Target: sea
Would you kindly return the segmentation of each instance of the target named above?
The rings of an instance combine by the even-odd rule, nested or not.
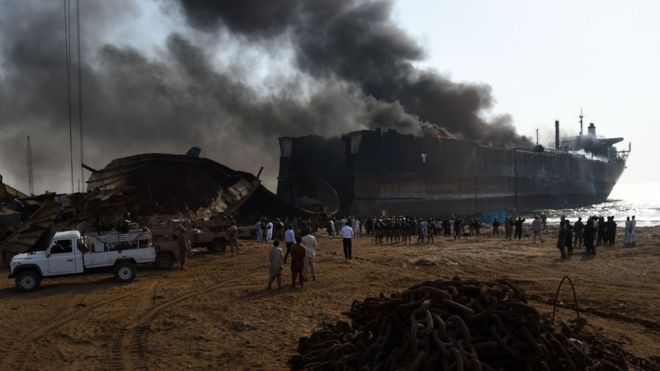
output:
[[[548,218],[548,224],[557,224],[563,215],[574,223],[578,217],[582,217],[584,221],[588,216],[613,216],[619,227],[623,227],[627,216],[635,216],[637,226],[655,226],[660,225],[660,183],[649,183],[621,183],[616,185],[612,191],[607,201],[602,203],[579,208],[563,209],[542,210]]]

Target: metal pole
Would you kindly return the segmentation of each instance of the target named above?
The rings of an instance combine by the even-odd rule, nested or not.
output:
[[[32,154],[31,147],[30,136],[27,136],[27,151],[28,181],[28,185],[29,195],[32,196],[34,195],[34,188],[33,173]]]
[[[74,177],[73,154],[72,112],[71,82],[70,53],[70,0],[64,0],[65,30],[65,41],[66,63],[67,93],[68,112],[69,128],[70,159],[71,177],[71,193],[75,193],[74,184]]]
[[[82,89],[82,70],[81,53],[81,49],[80,16],[80,1],[76,0],[77,24],[77,48],[78,70],[78,90],[79,126],[80,144],[81,180],[81,184],[80,191],[83,192],[85,191],[84,171],[84,167],[82,165],[84,161],[83,134],[83,112]]]

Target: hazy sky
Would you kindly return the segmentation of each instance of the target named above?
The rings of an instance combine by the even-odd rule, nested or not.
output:
[[[403,0],[396,2],[395,19],[424,46],[428,54],[426,65],[449,75],[455,80],[482,82],[489,84],[497,101],[494,112],[511,114],[519,133],[534,137],[536,128],[549,139],[553,135],[554,120],[558,119],[564,131],[579,131],[578,116],[581,106],[586,114],[585,123],[594,122],[600,135],[612,137],[625,137],[625,142],[618,145],[622,150],[632,141],[632,152],[621,182],[660,181],[660,156],[657,152],[660,146],[660,112],[657,107],[660,84],[660,1],[586,1],[464,0],[460,1]]]
[[[533,138],[538,127],[543,144],[554,140],[554,119],[560,120],[563,135],[577,134],[580,107],[585,111],[585,126],[594,121],[599,135],[626,138],[618,147],[623,150],[632,141],[632,152],[621,182],[660,181],[660,157],[655,153],[660,137],[660,115],[654,104],[660,82],[660,22],[660,1],[576,1],[471,0],[451,1],[429,0],[395,0],[392,16],[397,25],[425,49],[426,59],[415,64],[422,69],[433,69],[453,81],[489,85],[496,104],[484,116],[510,115],[519,133]],[[143,90],[161,86],[146,73],[145,82],[118,79],[126,66],[121,58],[143,55],[146,61],[165,73],[179,68],[173,60],[172,46],[186,47],[202,45],[214,68],[229,73],[221,76],[229,83],[245,84],[244,94],[251,95],[250,86],[258,86],[262,99],[264,93],[282,97],[282,92],[295,85],[294,93],[306,95],[305,86],[314,86],[320,102],[345,94],[343,85],[323,87],[326,92],[320,92],[307,75],[294,67],[294,48],[283,35],[274,42],[255,43],[227,32],[205,33],[187,26],[173,0],[104,2],[82,0],[83,12],[94,10],[102,22],[92,25],[82,23],[83,33],[89,36],[90,47],[100,48],[106,42],[114,46],[101,55],[94,49],[93,67],[103,66],[104,57],[115,55],[113,75],[100,82],[136,83]],[[225,117],[217,123],[207,122],[218,134],[191,135],[183,129],[156,133],[160,140],[133,140],[119,147],[105,140],[109,134],[128,139],[140,134],[130,121],[151,120],[151,126],[168,119],[170,110],[150,111],[147,118],[134,116],[135,106],[120,113],[95,95],[98,91],[87,91],[84,96],[99,107],[88,107],[86,119],[99,121],[97,130],[87,140],[90,166],[102,167],[113,158],[143,152],[165,151],[183,153],[193,145],[202,146],[203,155],[241,170],[256,172],[260,165],[265,165],[265,184],[274,189],[277,169],[277,135],[305,135],[294,128],[262,135],[255,142],[241,125],[254,118],[233,116],[233,123]],[[41,124],[13,121],[28,115],[0,106],[0,115],[11,111],[13,119],[0,122],[0,172],[8,183],[26,190],[24,137],[32,134],[37,194],[47,190],[68,191],[68,124],[62,119],[43,120],[50,115],[36,109]],[[26,34],[15,27],[40,27],[42,18],[21,19],[50,7],[54,14],[45,13],[45,19],[60,17],[59,9],[50,2],[29,1],[25,7],[19,0],[0,0],[0,12],[14,7],[14,12],[5,12],[12,22],[0,38],[7,45]],[[225,125],[233,125],[233,133],[243,134],[243,142],[253,145],[230,155],[220,138],[227,131]],[[56,23],[51,39],[28,46],[40,51],[50,64],[48,45],[62,37]],[[190,79],[172,80],[164,86],[171,90],[190,91]],[[342,113],[320,103],[316,109],[339,124]],[[246,162],[244,155],[258,152],[255,147],[272,154],[265,164],[259,156]],[[345,124],[318,134],[336,135],[356,126]],[[0,81],[10,68],[0,54]],[[61,93],[52,92],[63,102],[54,104],[64,110],[65,91],[60,81]],[[225,114],[231,98],[225,94],[218,113]],[[207,93],[202,99],[214,106],[216,97]],[[185,114],[195,110],[180,106],[171,110]],[[110,94],[102,99],[126,103]],[[62,153],[51,153],[53,142]],[[63,57],[58,49],[54,47],[55,59]],[[182,39],[171,39],[172,32],[182,35]],[[316,130],[326,127],[326,123],[317,123]],[[279,120],[286,122],[290,116],[282,115]]]

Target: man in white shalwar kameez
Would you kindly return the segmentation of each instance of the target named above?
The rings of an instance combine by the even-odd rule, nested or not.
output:
[[[270,275],[269,282],[267,288],[269,291],[272,287],[272,284],[275,279],[277,279],[278,286],[281,290],[281,274],[283,269],[284,259],[284,254],[282,250],[279,246],[279,241],[274,241],[273,247],[271,248],[269,258],[270,256],[270,264],[269,271]]]
[[[317,246],[317,242],[315,238],[311,233],[307,233],[306,235],[302,237],[301,242],[304,247],[306,251],[304,263],[303,274],[304,279],[306,282],[311,271],[312,280],[316,282],[316,270],[315,259]]]
[[[266,241],[270,241],[272,240],[273,232],[273,225],[272,221],[270,221],[267,223],[266,232]]]
[[[627,217],[626,221],[625,222],[624,237],[623,235],[624,242],[624,246],[631,246],[631,222],[630,217]]]

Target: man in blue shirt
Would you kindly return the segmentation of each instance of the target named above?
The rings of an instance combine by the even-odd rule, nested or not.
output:
[[[284,259],[285,264],[288,256],[289,256],[291,247],[296,243],[295,234],[293,227],[291,224],[289,224],[286,231],[285,230],[284,239],[286,247],[286,251]]]

